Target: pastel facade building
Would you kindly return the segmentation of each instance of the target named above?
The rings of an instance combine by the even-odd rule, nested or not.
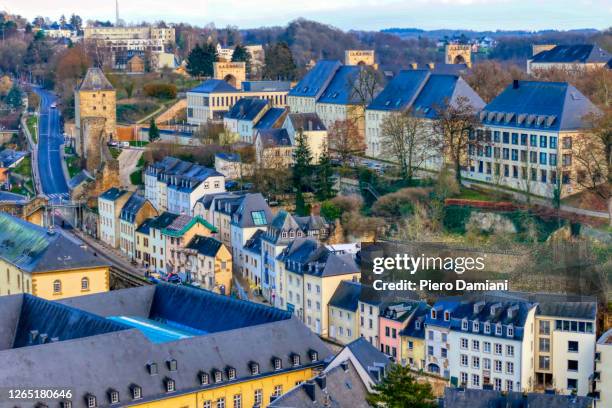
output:
[[[257,164],[265,168],[278,169],[287,168],[291,166],[294,160],[293,153],[295,147],[292,143],[291,139],[286,129],[282,128],[278,129],[261,129],[256,132],[255,137],[255,152]]]
[[[359,321],[358,302],[362,286],[359,282],[350,280],[345,280],[340,282],[329,302],[328,308],[329,312],[328,325],[329,325],[328,336],[331,339],[341,344],[348,344],[355,340],[359,337]]]
[[[119,247],[122,253],[131,259],[136,259],[137,244],[136,233],[139,226],[146,220],[157,216],[158,212],[149,201],[137,193],[133,193],[121,209],[119,219],[119,228],[120,232]]]
[[[296,145],[296,139],[300,133],[303,135],[309,148],[312,158],[312,163],[318,163],[320,156],[328,149],[328,134],[327,129],[319,117],[316,113],[290,113],[286,118],[282,127],[286,129],[288,133],[293,145]]]
[[[316,112],[316,103],[323,94],[325,90],[333,78],[336,72],[342,65],[339,61],[329,60],[320,60],[306,74],[288,94],[287,103],[291,113],[311,113]]]
[[[404,329],[400,332],[401,346],[401,364],[406,365],[415,370],[425,370],[426,353],[425,332],[425,319],[430,313],[430,306],[421,301],[418,308]]]
[[[186,215],[180,215],[174,219],[160,231],[164,241],[163,247],[165,251],[165,263],[167,271],[178,272],[180,262],[179,257],[179,253],[195,236],[208,237],[216,234],[217,230],[205,220],[197,216],[193,217]]]
[[[419,302],[414,301],[391,304],[383,309],[379,319],[379,335],[381,351],[394,360],[392,361],[401,362],[402,344],[401,333],[410,322],[413,315],[419,307]]]
[[[219,241],[215,238],[195,235],[184,248],[177,251],[177,271],[186,275],[186,281],[205,289],[226,295],[231,294],[232,282],[232,256],[228,249]]]
[[[129,192],[114,187],[101,194],[98,198],[99,224],[99,239],[106,244],[114,248],[118,248],[120,244],[121,229],[120,228],[120,216],[122,209],[131,196]]]
[[[240,98],[234,105],[223,117],[223,121],[226,132],[228,132],[232,140],[239,140],[248,143],[253,143],[254,129],[255,124],[260,120],[271,107],[268,101],[255,98]]]
[[[549,198],[553,197],[555,189],[560,188],[561,198],[580,191],[580,185],[577,180],[586,176],[574,157],[584,138],[590,138],[587,115],[599,113],[597,108],[573,86],[567,83],[514,80],[503,92],[484,107],[479,115],[483,127],[472,135],[474,145],[469,148],[469,165],[466,172],[466,176],[473,179]]]

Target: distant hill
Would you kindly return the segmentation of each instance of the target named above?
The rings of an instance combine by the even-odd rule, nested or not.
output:
[[[503,37],[528,37],[542,35],[551,35],[567,33],[571,34],[592,35],[599,33],[599,29],[587,28],[562,31],[552,29],[535,31],[517,30],[478,31],[463,29],[446,29],[426,30],[415,28],[399,28],[395,27],[381,30],[381,32],[397,35],[403,38],[414,38],[423,37],[435,39],[441,39],[445,37],[456,37],[465,36],[469,38],[478,38],[487,36],[495,39]]]

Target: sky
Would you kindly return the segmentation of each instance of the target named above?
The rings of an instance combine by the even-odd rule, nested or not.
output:
[[[284,25],[300,16],[344,29],[375,30],[392,27],[413,27],[425,29],[438,29],[509,30],[520,29],[525,30],[590,28],[603,29],[612,26],[612,0],[606,0],[286,0],[119,0],[120,17],[128,23],[163,20],[167,22],[184,22],[196,25],[203,25],[212,22],[218,27],[233,25],[243,28],[277,25]],[[115,20],[115,0],[0,0],[1,9],[30,18],[40,15],[57,20],[61,14],[78,14],[84,19]]]

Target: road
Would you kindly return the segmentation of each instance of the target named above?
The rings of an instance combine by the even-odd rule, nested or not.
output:
[[[62,155],[59,153],[63,143],[63,138],[61,129],[59,109],[50,107],[58,99],[51,93],[45,90],[39,88],[35,88],[36,93],[40,96],[41,101],[40,106],[38,137],[38,165],[43,193],[47,196],[53,204],[60,204],[62,200],[70,200],[69,190],[62,166]]]

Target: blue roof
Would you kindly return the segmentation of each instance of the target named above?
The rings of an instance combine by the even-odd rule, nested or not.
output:
[[[263,99],[255,98],[240,98],[234,105],[224,116],[224,118],[229,119],[252,121],[268,106],[268,101]]]
[[[229,92],[238,92],[238,90],[229,84],[225,81],[217,79],[210,79],[205,81],[196,87],[190,90],[189,92],[200,93],[212,93],[217,92],[222,93]]]
[[[401,110],[406,108],[413,101],[430,74],[428,70],[402,70],[396,75],[369,105],[367,109],[382,110]]]
[[[256,129],[268,129],[273,128],[277,121],[285,114],[286,110],[282,108],[270,108],[264,115],[257,123],[254,127]]]
[[[437,113],[437,108],[441,108],[452,99],[458,82],[463,80],[457,76],[453,75],[432,74],[429,77],[425,86],[424,86],[413,104],[414,111],[416,115],[432,118],[436,117]],[[477,107],[479,109],[482,105]]]
[[[480,114],[481,121],[486,125],[531,129],[554,130],[575,130],[589,126],[584,117],[590,113],[600,112],[592,102],[573,86],[564,82],[522,81],[515,81],[487,105]]]
[[[240,162],[240,155],[236,153],[216,153],[214,156],[226,161],[236,162]]]
[[[323,92],[332,79],[335,73],[342,65],[339,61],[333,60],[320,60],[316,64],[288,94],[290,96],[311,97],[318,98]]]
[[[419,302],[419,305],[408,325],[400,333],[401,336],[405,336],[422,339],[425,338],[425,320],[427,316],[430,312],[431,307],[425,302]]]
[[[29,153],[22,151],[16,151],[12,149],[5,149],[0,152],[0,168],[2,167],[7,168],[11,166],[16,162],[27,155]]]
[[[27,202],[28,198],[26,196],[9,192],[4,191],[0,191],[0,202],[22,203],[23,203]]]
[[[119,188],[112,187],[104,192],[98,198],[110,201],[114,201],[118,199],[128,192],[126,191],[128,190],[117,189]]]
[[[136,193],[134,193],[128,200],[124,205],[121,211],[120,215],[120,219],[127,222],[132,223],[135,221],[136,216],[140,210],[145,204],[147,200],[142,196]]]
[[[261,141],[264,147],[291,147],[291,141],[288,133],[286,129],[282,128],[274,128],[272,129],[259,129],[257,133],[256,137],[261,139]]]
[[[598,46],[591,44],[577,44],[575,45],[558,45],[551,49],[543,51],[533,56],[532,61],[538,63],[598,63],[596,62],[604,63],[609,61],[612,57],[612,55]]]
[[[356,311],[358,307],[358,303],[361,291],[361,283],[346,280],[340,282],[329,302],[329,305],[338,308],[349,311]]]
[[[274,81],[266,80],[264,81],[242,81],[242,87],[243,91],[250,92],[285,92],[289,91],[291,87],[291,83],[288,81]]]
[[[360,102],[359,98],[353,91],[354,85],[358,80],[360,71],[364,68],[360,66],[341,66],[336,72],[332,80],[325,89],[318,101],[319,103],[338,104],[356,104]]]

